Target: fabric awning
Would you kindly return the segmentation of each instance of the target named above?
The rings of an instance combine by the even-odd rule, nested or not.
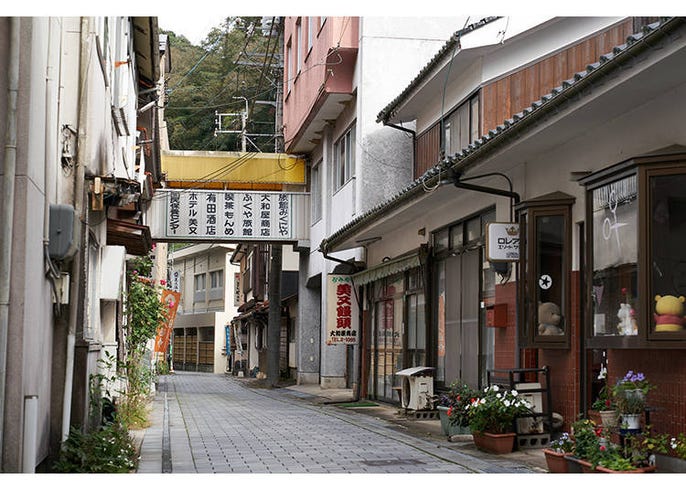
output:
[[[356,286],[362,285],[417,267],[421,264],[419,253],[414,254],[386,261],[367,269],[352,275],[352,278]]]

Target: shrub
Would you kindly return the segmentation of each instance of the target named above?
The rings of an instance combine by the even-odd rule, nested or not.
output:
[[[68,439],[64,443],[58,459],[54,465],[54,471],[60,473],[128,473],[136,468],[137,459],[134,444],[126,428],[116,419],[113,423],[107,424],[100,428],[84,434],[77,428],[71,427]]]

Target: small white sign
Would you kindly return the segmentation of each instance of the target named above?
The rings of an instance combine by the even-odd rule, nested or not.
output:
[[[551,276],[544,274],[539,279],[539,284],[540,288],[545,290],[550,289],[551,286],[552,288],[552,281],[553,283]]]
[[[487,260],[494,262],[501,262],[518,261],[520,256],[519,247],[520,242],[519,223],[488,223],[486,233],[486,242]]]

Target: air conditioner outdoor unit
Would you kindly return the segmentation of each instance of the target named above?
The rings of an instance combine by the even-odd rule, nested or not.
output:
[[[403,408],[411,410],[429,410],[433,409],[432,400],[434,392],[433,387],[433,376],[425,374],[435,369],[431,367],[413,367],[396,372],[396,375],[401,376],[400,402]]]

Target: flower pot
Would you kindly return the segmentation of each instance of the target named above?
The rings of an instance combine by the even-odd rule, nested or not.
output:
[[[618,423],[618,414],[616,410],[601,410],[599,413],[601,421],[601,425],[606,428],[612,428],[617,427]]]
[[[548,469],[550,473],[569,473],[568,461],[564,456],[571,453],[559,453],[554,450],[550,449],[543,449],[545,456]]]
[[[641,414],[621,414],[622,421],[622,425],[626,425],[626,428],[631,430],[636,429],[640,429],[641,425]]]
[[[472,434],[475,445],[481,450],[495,454],[504,454],[512,452],[514,448],[514,443],[516,439],[516,433],[493,434],[486,432],[473,432]]]

